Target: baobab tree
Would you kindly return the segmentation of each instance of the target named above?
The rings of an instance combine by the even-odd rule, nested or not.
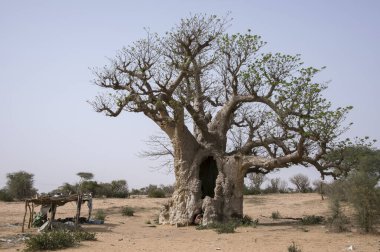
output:
[[[117,118],[123,111],[142,113],[160,127],[171,143],[176,184],[174,193],[168,205],[162,209],[159,222],[182,225],[190,224],[199,212],[203,212],[203,225],[215,221],[223,221],[243,215],[243,190],[244,176],[251,172],[266,173],[293,165],[313,166],[323,175],[339,175],[341,170],[335,169],[339,162],[328,162],[323,158],[337,146],[338,137],[345,129],[341,124],[350,107],[333,109],[331,105],[321,94],[327,85],[315,81],[314,76],[322,70],[304,66],[298,55],[294,56],[277,53],[258,53],[265,43],[249,30],[244,34],[228,34],[226,30],[230,23],[228,17],[221,18],[198,14],[181,20],[176,26],[162,36],[148,32],[146,37],[121,50],[109,65],[94,71],[96,76],[94,83],[106,91],[103,95],[98,95],[91,103],[96,111]]]

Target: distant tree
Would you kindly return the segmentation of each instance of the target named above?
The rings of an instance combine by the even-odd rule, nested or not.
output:
[[[78,188],[78,193],[80,193],[84,192],[83,189],[84,191],[83,185],[84,183],[82,182],[88,181],[92,179],[93,179],[94,176],[93,173],[87,172],[80,172],[76,174],[76,175],[80,177],[80,179],[79,184],[77,188]]]
[[[249,190],[254,194],[258,194],[260,193],[262,184],[266,181],[266,178],[264,174],[250,173],[249,173],[247,177],[249,181]]]
[[[314,181],[313,182],[314,190],[320,194],[321,195],[321,199],[324,200],[325,190],[326,192],[326,186],[327,186],[325,182],[321,180],[316,180]]]
[[[146,188],[146,192],[148,196],[148,197],[153,198],[165,198],[166,196],[165,192],[161,187],[160,189],[157,185],[153,185],[151,184]]]
[[[8,173],[7,176],[7,189],[12,198],[20,200],[30,197],[34,196],[37,192],[37,191],[38,190],[33,187],[34,180],[33,179],[34,175],[30,173],[28,173],[24,171],[21,171],[13,173]]]
[[[2,188],[4,189],[0,189],[0,201],[9,202],[13,201],[13,199],[9,192],[7,188]]]
[[[97,194],[97,193],[99,187],[98,182],[94,181],[83,181],[81,185],[82,191],[84,193],[91,193],[94,198]]]
[[[115,181],[111,181],[111,184],[112,196],[118,198],[124,198],[128,197],[129,193],[128,186],[128,184],[126,180],[113,180]]]
[[[270,193],[283,193],[287,192],[287,185],[286,181],[282,180],[278,177],[277,177],[269,180],[269,183],[266,189],[265,188],[265,192]]]
[[[75,175],[79,176],[81,179],[82,180],[89,180],[93,179],[94,176],[93,173],[87,172],[80,172]]]
[[[297,174],[290,178],[290,182],[296,186],[296,190],[299,192],[305,193],[309,191],[310,187],[310,182],[309,178],[305,175],[301,174]]]
[[[161,184],[160,187],[164,192],[166,196],[166,197],[170,197],[173,193],[175,189],[175,186],[173,185],[165,185]]]
[[[58,187],[59,188],[55,191],[63,193],[64,195],[68,195],[76,193],[78,190],[78,184],[72,185],[69,183],[64,183],[62,186]]]

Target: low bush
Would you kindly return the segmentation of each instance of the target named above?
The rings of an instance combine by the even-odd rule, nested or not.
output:
[[[349,220],[347,216],[345,216],[341,209],[340,202],[339,200],[332,200],[330,203],[330,211],[332,212],[332,216],[328,219],[328,222],[332,231],[339,232],[344,232],[349,230],[348,226],[349,222]]]
[[[249,226],[255,227],[258,223],[258,219],[254,220],[250,217],[250,216],[246,215],[241,218],[234,218],[228,221],[223,223],[217,222],[206,225],[201,225],[197,226],[196,230],[214,229],[217,233],[221,234],[222,233],[234,233],[236,228],[240,226],[248,227]]]
[[[96,233],[84,231],[76,231],[72,233],[75,238],[76,239],[80,241],[95,241],[96,239]]]
[[[288,248],[288,252],[302,252],[302,251],[294,241],[292,243]]]
[[[95,217],[95,219],[104,221],[106,217],[105,211],[101,209],[100,209],[96,212]]]
[[[273,219],[279,219],[281,216],[279,212],[280,211],[275,211],[277,212],[272,212],[271,217]]]
[[[96,240],[96,234],[85,231],[76,231],[72,232],[65,230],[58,230],[55,231],[40,233],[34,236],[31,236],[30,239],[26,240],[26,251],[54,250],[62,249],[77,246],[79,245],[80,241],[87,241],[91,240],[92,241]]]
[[[322,216],[310,215],[308,216],[303,217],[301,221],[303,225],[313,225],[322,223],[324,220],[324,218]]]
[[[219,222],[211,223],[207,225],[200,225],[195,229],[200,230],[211,229],[215,230],[218,234],[225,233],[234,233],[238,225],[236,222],[237,221],[230,221],[222,223]]]
[[[125,216],[133,216],[134,214],[134,209],[130,207],[126,206],[122,208],[122,215]]]

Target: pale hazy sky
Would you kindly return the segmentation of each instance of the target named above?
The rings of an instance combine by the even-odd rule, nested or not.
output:
[[[93,78],[90,68],[107,64],[107,57],[113,57],[117,50],[146,35],[144,27],[161,34],[170,29],[181,18],[193,13],[205,13],[223,15],[230,11],[234,20],[229,32],[243,32],[250,28],[252,32],[261,35],[268,43],[264,50],[292,54],[300,53],[305,64],[317,67],[328,66],[321,76],[322,80],[332,80],[326,95],[336,106],[354,105],[354,109],[346,121],[355,122],[347,136],[369,136],[380,140],[380,87],[379,83],[380,65],[380,1],[303,1],[260,1],[228,0],[159,1],[155,0],[125,1],[84,1],[70,0],[60,1],[0,0],[0,188],[5,186],[7,173],[23,170],[35,174],[35,185],[41,192],[50,190],[68,182],[72,183],[78,181],[76,173],[80,171],[94,172],[96,180],[105,182],[117,179],[126,179],[131,187],[141,187],[150,184],[168,184],[174,181],[173,175],[151,170],[155,163],[138,157],[138,152],[144,149],[144,140],[159,130],[152,122],[140,115],[126,113],[117,118],[108,118],[101,114],[95,113],[86,101],[92,99],[100,90],[90,83]],[[318,173],[310,169],[291,169],[274,175],[285,178],[298,170],[316,178]]]

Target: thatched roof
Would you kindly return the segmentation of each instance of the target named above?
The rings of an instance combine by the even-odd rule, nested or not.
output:
[[[25,200],[29,203],[33,203],[36,205],[48,205],[53,204],[59,206],[65,205],[65,204],[69,202],[78,201],[78,194],[73,194],[71,195],[64,196],[60,195],[49,196],[47,195],[39,196],[35,198]],[[91,199],[91,195],[84,194],[82,197],[82,201],[87,201]]]

